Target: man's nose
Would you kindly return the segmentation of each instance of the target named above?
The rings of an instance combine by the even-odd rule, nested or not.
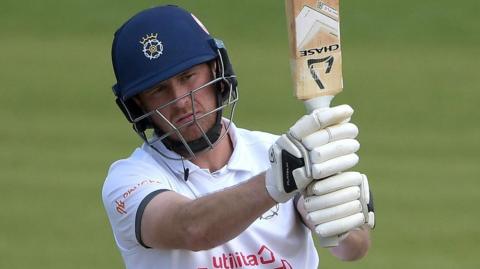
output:
[[[187,87],[184,85],[175,85],[172,90],[172,100],[176,100],[173,105],[178,107],[182,107],[191,103],[191,99],[192,97],[190,93],[191,93],[191,89]]]

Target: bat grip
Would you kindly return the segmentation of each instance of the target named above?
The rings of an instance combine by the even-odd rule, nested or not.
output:
[[[320,96],[312,98],[304,101],[304,104],[308,113],[310,113],[314,110],[318,108],[325,108],[330,106],[331,100],[332,100],[334,96],[326,95],[328,96]]]
[[[320,96],[310,99],[304,101],[304,104],[308,113],[310,113],[314,110],[320,108],[328,108],[334,96]],[[319,242],[321,247],[328,248],[338,246],[340,241],[339,236],[333,236],[329,237],[319,237]]]

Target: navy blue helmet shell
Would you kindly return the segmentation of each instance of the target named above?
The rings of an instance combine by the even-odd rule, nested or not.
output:
[[[201,63],[216,59],[218,55],[213,39],[200,21],[191,13],[176,6],[169,5],[147,9],[137,14],[120,27],[115,34],[112,46],[112,62],[117,82],[113,87],[114,92],[117,97],[124,101],[136,95],[153,87],[162,81],[172,77],[181,72]]]

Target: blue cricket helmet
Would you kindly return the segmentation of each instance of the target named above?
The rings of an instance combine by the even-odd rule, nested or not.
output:
[[[233,119],[236,104],[238,100],[237,81],[223,42],[212,37],[200,21],[192,14],[187,11],[176,6],[169,5],[147,9],[135,15],[121,26],[115,34],[112,46],[112,63],[117,82],[113,87],[113,91],[116,97],[116,102],[137,134],[153,149],[167,158],[173,158],[162,153],[157,146],[158,140],[168,148],[183,155],[187,154],[194,158],[196,153],[213,148],[226,134]],[[186,141],[181,134],[182,126],[175,126],[165,118],[161,118],[171,126],[171,130],[161,130],[151,122],[151,118],[162,114],[159,108],[149,111],[143,111],[132,98],[138,94],[153,88],[161,82],[170,78],[196,65],[215,60],[215,73],[211,81],[196,89],[191,89],[188,98],[194,99],[197,91],[204,88],[208,85],[214,85],[217,90],[217,108],[204,114],[216,114],[215,124],[207,130],[198,127],[202,134],[200,138],[190,141]],[[225,132],[221,135],[223,115],[229,119]],[[149,137],[147,129],[154,129],[153,135]],[[200,127],[195,116],[192,124]],[[173,135],[179,136],[180,140],[171,139]],[[179,97],[171,102],[175,102],[184,97]]]
[[[120,27],[115,34],[112,46],[112,62],[117,82],[113,87],[114,92],[117,97],[124,101],[136,95],[153,87],[162,81],[167,79],[198,64],[213,60],[219,56],[213,38],[199,20],[195,18],[193,14],[176,6],[169,5],[147,9],[135,15]]]

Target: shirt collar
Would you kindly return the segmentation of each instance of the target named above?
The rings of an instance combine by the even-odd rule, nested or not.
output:
[[[244,137],[239,134],[239,130],[232,121],[229,131],[230,137],[231,138],[234,150],[227,164],[227,168],[230,170],[249,171],[251,170],[251,165],[249,162],[249,157],[246,153],[247,144]],[[225,122],[228,124],[228,121]]]

